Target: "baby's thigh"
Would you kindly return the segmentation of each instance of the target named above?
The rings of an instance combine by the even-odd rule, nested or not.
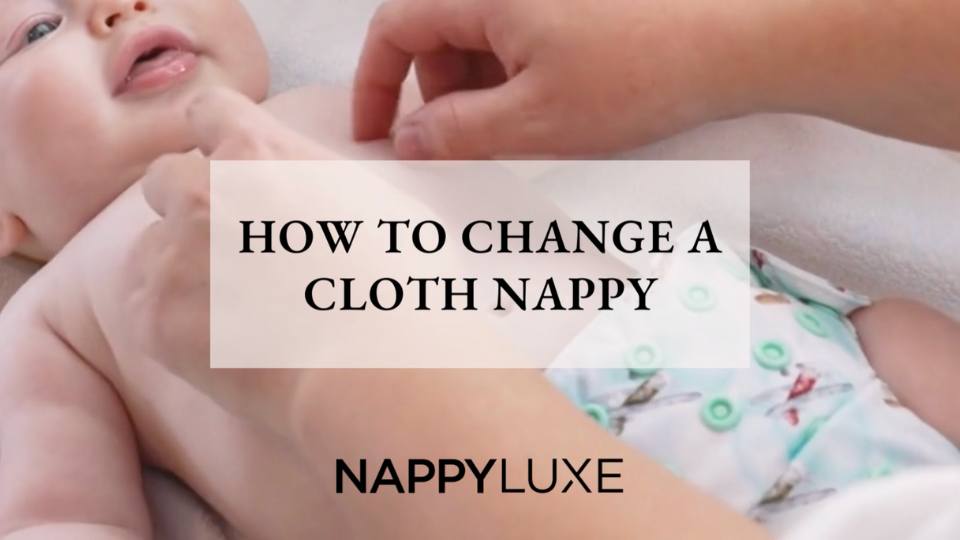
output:
[[[903,300],[889,300],[876,303],[853,314],[851,318],[857,329],[864,351],[878,374],[888,385],[901,402],[956,444],[960,445],[960,420],[955,413],[960,405],[960,396],[956,393],[960,385],[960,324],[935,310],[919,303]]]

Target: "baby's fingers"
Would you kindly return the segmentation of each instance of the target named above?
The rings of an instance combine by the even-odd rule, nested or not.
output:
[[[237,155],[223,156],[222,154],[243,148],[253,150],[261,132],[276,124],[275,120],[246,97],[234,91],[220,88],[201,92],[192,102],[188,109],[187,114],[197,147],[206,157],[217,153],[219,159],[251,159],[250,157]]]
[[[143,192],[147,202],[159,216],[166,217],[179,210],[209,207],[209,161],[198,152],[194,151],[186,154],[174,154],[163,156],[152,163],[142,181]]]
[[[330,157],[320,146],[311,142],[286,126],[259,106],[235,91],[220,88],[201,92],[189,106],[187,114],[195,139],[194,143],[203,154],[214,160],[262,160],[325,159]]]

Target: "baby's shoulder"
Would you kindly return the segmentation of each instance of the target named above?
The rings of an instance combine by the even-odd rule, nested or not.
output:
[[[265,109],[289,127],[347,159],[382,159],[391,157],[390,145],[383,141],[372,143],[355,143],[352,136],[351,103],[351,92],[347,87],[324,84],[319,84],[292,89],[272,97],[262,104]],[[412,110],[418,103],[413,97],[405,98],[401,110]],[[408,92],[404,95],[414,96],[414,93]]]
[[[11,346],[19,346],[43,332],[55,333],[49,322],[52,313],[48,300],[56,294],[56,281],[48,264],[35,270],[23,283],[9,299],[0,311],[0,357],[6,356]]]
[[[49,273],[41,269],[15,294],[0,313],[0,413],[10,409],[13,401],[20,401],[28,395],[45,394],[45,389],[60,379],[59,368],[64,357],[63,352],[71,350],[64,342],[50,323],[45,306]]]
[[[145,229],[157,218],[141,196],[139,185],[135,185],[113,202],[71,240],[67,246],[26,282],[4,309],[0,318],[0,336],[19,343],[25,330],[37,331],[38,326],[56,336],[83,358],[109,361],[112,357],[105,336],[110,329],[104,327],[117,319],[122,292],[118,284],[123,282],[126,263],[136,250],[137,240]]]
[[[261,106],[286,125],[303,135],[324,145],[342,147],[352,140],[350,136],[349,92],[345,89],[322,85],[311,85],[290,90],[272,97],[265,101]]]

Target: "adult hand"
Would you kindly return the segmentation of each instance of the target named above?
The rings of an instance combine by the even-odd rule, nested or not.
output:
[[[744,55],[739,55],[729,29],[737,7],[708,0],[669,2],[650,0],[390,0],[383,4],[371,23],[355,82],[354,111],[355,138],[363,140],[386,137],[392,128],[401,86],[414,60],[425,107],[398,122],[394,132],[396,150],[402,158],[480,158],[506,154],[556,153],[563,154],[608,151],[642,144],[712,119],[743,113],[739,77],[749,66]]]
[[[960,72],[955,66],[960,47],[952,22],[960,18],[960,4],[952,0],[897,1],[896,9],[868,9],[861,0],[821,2],[779,2],[692,0],[386,0],[371,23],[355,82],[354,113],[355,138],[362,140],[386,137],[393,126],[400,87],[414,61],[426,107],[402,119],[394,128],[394,145],[401,158],[477,158],[522,154],[573,154],[611,151],[642,145],[708,121],[759,112],[798,112],[822,116],[882,134],[960,150]]]

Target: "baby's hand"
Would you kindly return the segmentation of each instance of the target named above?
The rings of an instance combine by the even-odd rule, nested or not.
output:
[[[145,230],[125,264],[126,318],[143,353],[187,381],[239,417],[252,419],[294,444],[298,444],[316,409],[337,401],[336,392],[351,392],[370,379],[366,374],[352,374],[329,370],[215,370],[211,368],[210,313],[210,233],[211,221],[209,160],[253,160],[324,159],[332,156],[328,150],[281,126],[274,118],[237,95],[220,91],[203,96],[189,111],[200,152],[168,156],[156,161],[142,181],[147,201],[162,218]],[[386,354],[422,354],[424,334],[430,332],[431,342],[455,352],[470,348],[468,337],[492,354],[504,346],[479,323],[459,332],[446,325],[442,339],[436,336],[435,325],[391,323],[370,313],[359,326],[349,317],[329,317],[313,337],[324,353],[349,366],[354,359]],[[416,200],[400,193],[391,183],[337,184],[330,197],[308,203],[319,212],[337,212],[346,207],[378,215],[396,208],[396,204],[408,204],[421,216],[426,209]],[[389,265],[396,270],[406,262],[371,246],[354,249],[348,257],[319,260],[332,275],[364,275]],[[430,257],[431,267],[439,270],[456,263],[440,255]],[[403,384],[404,376],[375,378],[389,386]],[[262,178],[262,195],[270,197],[272,176]],[[371,328],[376,328],[377,340],[367,339]]]
[[[128,319],[142,351],[235,412],[253,417],[272,428],[283,429],[287,421],[287,402],[298,377],[296,372],[212,371],[209,366],[210,346],[209,326],[210,160],[264,160],[321,159],[328,157],[324,149],[279,124],[274,118],[240,95],[224,90],[203,93],[191,106],[188,113],[199,151],[162,157],[151,166],[143,180],[146,199],[161,218],[146,230],[126,263]]]

